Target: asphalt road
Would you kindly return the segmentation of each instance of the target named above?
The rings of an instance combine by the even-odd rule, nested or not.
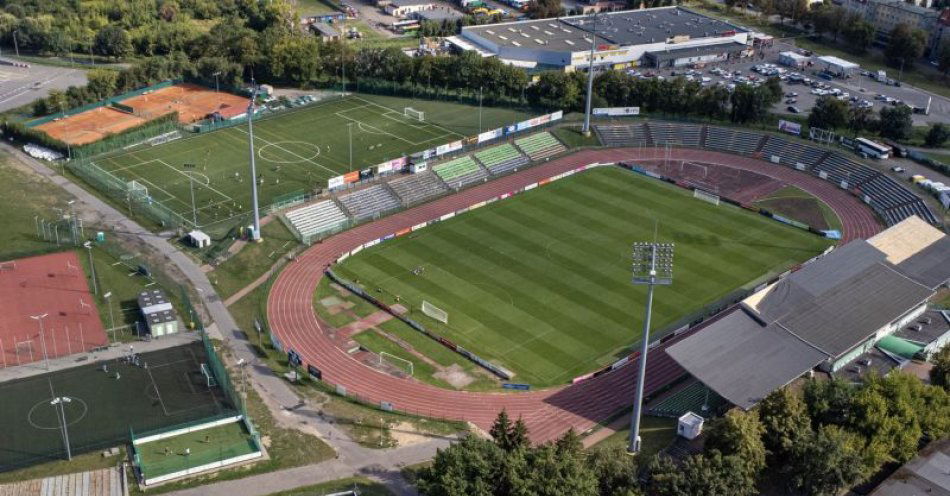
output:
[[[38,98],[45,97],[51,89],[64,90],[70,86],[80,86],[86,84],[86,76],[84,71],[76,69],[30,64],[28,68],[0,64],[0,112],[27,104]]]

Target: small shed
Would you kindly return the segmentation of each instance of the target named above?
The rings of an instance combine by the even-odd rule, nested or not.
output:
[[[677,434],[689,440],[696,439],[702,432],[704,422],[704,418],[690,411],[680,416],[678,420]]]
[[[339,40],[341,36],[339,32],[328,24],[321,22],[317,22],[309,25],[310,32],[322,40],[322,41],[327,42]]]
[[[194,230],[189,232],[187,236],[190,243],[194,246],[198,248],[203,248],[211,246],[211,238],[205,233],[198,230]]]
[[[157,289],[143,291],[139,294],[138,301],[139,307],[147,326],[149,333],[154,337],[158,337],[178,332],[178,320],[173,307],[164,294],[163,290]]]

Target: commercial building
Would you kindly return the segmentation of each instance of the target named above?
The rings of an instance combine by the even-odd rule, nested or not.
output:
[[[836,3],[850,11],[860,13],[875,29],[875,40],[878,44],[885,45],[889,40],[891,31],[900,24],[905,24],[911,28],[924,31],[927,35],[927,50],[930,54],[937,49],[942,41],[950,36],[945,33],[950,22],[950,9],[943,9],[943,12],[933,9],[929,0],[922,0],[915,3],[909,3],[902,0],[835,0]]]
[[[461,34],[448,40],[463,50],[473,50],[485,56],[494,56],[510,64],[533,68],[571,71],[587,69],[590,59],[590,50],[593,43],[595,69],[632,67],[644,65],[673,67],[685,65],[697,65],[737,58],[752,54],[751,36],[747,30],[720,20],[711,18],[681,7],[656,8],[605,13],[596,25],[588,15],[463,27]]]
[[[928,300],[950,281],[950,237],[916,216],[912,216],[867,240],[855,240],[806,265],[799,270],[759,290],[741,302],[738,307],[697,333],[671,346],[667,351],[672,358],[702,383],[735,405],[745,409],[751,408],[773,391],[816,369],[829,374],[853,378],[871,367],[882,373],[908,363],[912,357],[927,354],[928,345],[946,343],[950,338],[948,315],[925,316]]]
[[[435,9],[436,5],[431,0],[389,0],[387,4],[384,7],[385,12],[390,15],[395,17],[402,18],[406,17],[411,13]]]
[[[834,56],[822,56],[817,58],[817,64],[825,71],[834,74],[839,77],[850,76],[856,71],[860,69],[860,65]]]

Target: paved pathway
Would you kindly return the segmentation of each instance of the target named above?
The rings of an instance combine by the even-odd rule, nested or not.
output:
[[[384,482],[399,495],[414,495],[414,490],[403,479],[397,469],[404,463],[418,463],[434,456],[436,448],[448,446],[450,440],[440,439],[393,450],[376,450],[365,448],[349,440],[348,435],[331,422],[319,416],[316,410],[305,407],[282,413],[311,427],[337,450],[338,458],[324,463],[237,480],[208,485],[181,493],[188,494],[239,496],[250,496],[333,480],[336,475],[347,476],[360,473]],[[153,234],[89,192],[65,178],[56,171],[7,144],[1,144],[0,148],[10,153],[38,174],[42,175],[68,192],[86,207],[95,211],[102,216],[102,224],[137,237],[179,268],[199,294],[213,322],[208,328],[212,336],[221,337],[230,347],[236,360],[244,359],[249,365],[249,380],[273,411],[298,405],[302,399],[267,366],[259,361],[252,345],[240,329],[206,276],[195,262],[161,237]]]

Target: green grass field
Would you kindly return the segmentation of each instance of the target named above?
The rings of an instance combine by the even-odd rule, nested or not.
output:
[[[338,267],[339,273],[391,302],[397,294],[413,311],[412,316],[466,348],[517,373],[515,380],[539,387],[560,384],[613,361],[629,352],[641,329],[645,289],[630,283],[631,243],[654,239],[654,221],[658,222],[658,240],[677,243],[675,284],[657,289],[652,328],[658,332],[736,290],[815,255],[828,246],[829,241],[729,205],[714,206],[694,199],[684,190],[617,168],[603,167],[568,178],[432,226],[416,234],[390,241],[351,257]],[[423,298],[450,313],[447,327],[417,311]],[[423,267],[419,276],[412,271]]]
[[[355,95],[341,99],[337,98],[257,119],[254,126],[260,205],[267,206],[278,196],[326,187],[328,178],[376,165],[385,161],[454,141],[478,133],[478,109],[467,105],[364,95]],[[158,146],[144,146],[94,159],[97,165],[127,183],[134,180],[147,188],[149,197],[174,211],[183,221],[191,222],[194,204],[198,225],[206,225],[250,211],[250,179],[248,171],[248,132],[245,124],[178,140]],[[523,112],[506,109],[487,109],[482,115],[484,130],[524,118]],[[403,109],[410,106],[426,113],[424,122],[404,117]],[[348,145],[352,133],[352,160]]]
[[[226,424],[137,445],[141,465],[146,478],[152,478],[251,453],[260,450],[242,422],[232,422]]]

